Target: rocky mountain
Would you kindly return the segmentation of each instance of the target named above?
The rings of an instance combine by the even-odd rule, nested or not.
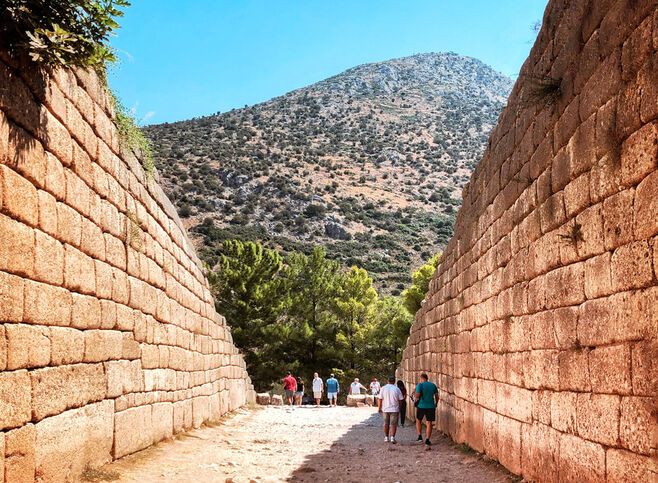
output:
[[[146,127],[146,132],[153,142],[162,183],[210,264],[217,245],[227,238],[254,239],[285,250],[307,250],[316,243],[325,245],[330,256],[366,268],[385,292],[396,293],[408,282],[410,271],[443,247],[450,235],[462,188],[483,151],[490,133],[511,89],[513,81],[477,60],[452,53],[430,53],[358,66],[333,77],[254,106],[190,120]]]

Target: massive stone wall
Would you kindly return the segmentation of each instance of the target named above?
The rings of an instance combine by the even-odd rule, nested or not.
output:
[[[0,53],[0,472],[6,482],[39,481],[77,481],[85,466],[96,466],[141,449],[174,434],[204,423],[244,404],[254,394],[242,358],[235,347],[224,319],[215,312],[212,298],[198,260],[172,205],[154,180],[150,179],[133,153],[123,148],[113,119],[113,103],[95,74],[84,71],[61,70],[45,78],[26,63],[14,61]]]
[[[514,472],[534,481],[656,481],[658,346],[658,4],[655,0],[552,0],[547,7],[541,31],[489,142],[488,149],[464,191],[455,231],[412,328],[400,371],[410,384],[425,370],[441,389],[437,428],[495,459]]]

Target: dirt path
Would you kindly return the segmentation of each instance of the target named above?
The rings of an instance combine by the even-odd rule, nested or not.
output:
[[[430,452],[414,443],[415,430],[410,427],[399,428],[397,445],[384,443],[380,416],[372,408],[296,408],[269,407],[250,410],[241,410],[216,427],[207,427],[187,433],[170,442],[166,442],[106,466],[104,472],[117,474],[120,482],[276,482],[280,481],[303,482],[413,482],[420,481],[443,482],[501,482],[514,481],[513,477],[499,466],[477,455],[465,453],[440,434],[433,436],[434,444]]]

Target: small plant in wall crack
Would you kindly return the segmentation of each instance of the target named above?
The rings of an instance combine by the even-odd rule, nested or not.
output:
[[[576,222],[569,228],[569,231],[565,234],[559,234],[560,237],[564,242],[574,244],[572,245],[577,246],[578,242],[583,242],[585,241],[582,230],[582,225]]]
[[[117,127],[122,145],[131,150],[141,159],[142,166],[148,179],[152,179],[155,171],[155,167],[152,144],[140,128],[131,113],[121,102],[115,94],[111,92],[114,103],[115,111],[116,115],[114,120]]]
[[[525,105],[533,105],[540,104],[544,106],[551,106],[555,105],[562,95],[562,83],[561,79],[557,79],[549,76],[541,75],[524,75],[520,76],[526,81],[523,87],[523,100]]]

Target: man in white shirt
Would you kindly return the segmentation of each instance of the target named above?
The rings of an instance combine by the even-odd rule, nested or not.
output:
[[[382,386],[380,384],[375,377],[374,379],[373,377],[372,381],[369,386],[370,388],[371,393],[374,397],[373,405],[377,405],[377,399]]]
[[[379,413],[384,415],[384,424],[385,442],[396,443],[395,436],[397,428],[400,410],[400,401],[404,400],[404,396],[395,383],[395,377],[389,377],[388,382],[381,390],[378,395],[378,405]]]
[[[365,390],[366,392],[366,388],[359,382],[359,378],[355,378],[353,383],[351,383],[350,387],[349,394],[354,395],[360,395],[361,393],[361,389]]]
[[[314,377],[312,383],[312,387],[314,398],[316,403],[316,407],[319,407],[324,385],[323,380],[319,377],[318,373],[314,373]]]

